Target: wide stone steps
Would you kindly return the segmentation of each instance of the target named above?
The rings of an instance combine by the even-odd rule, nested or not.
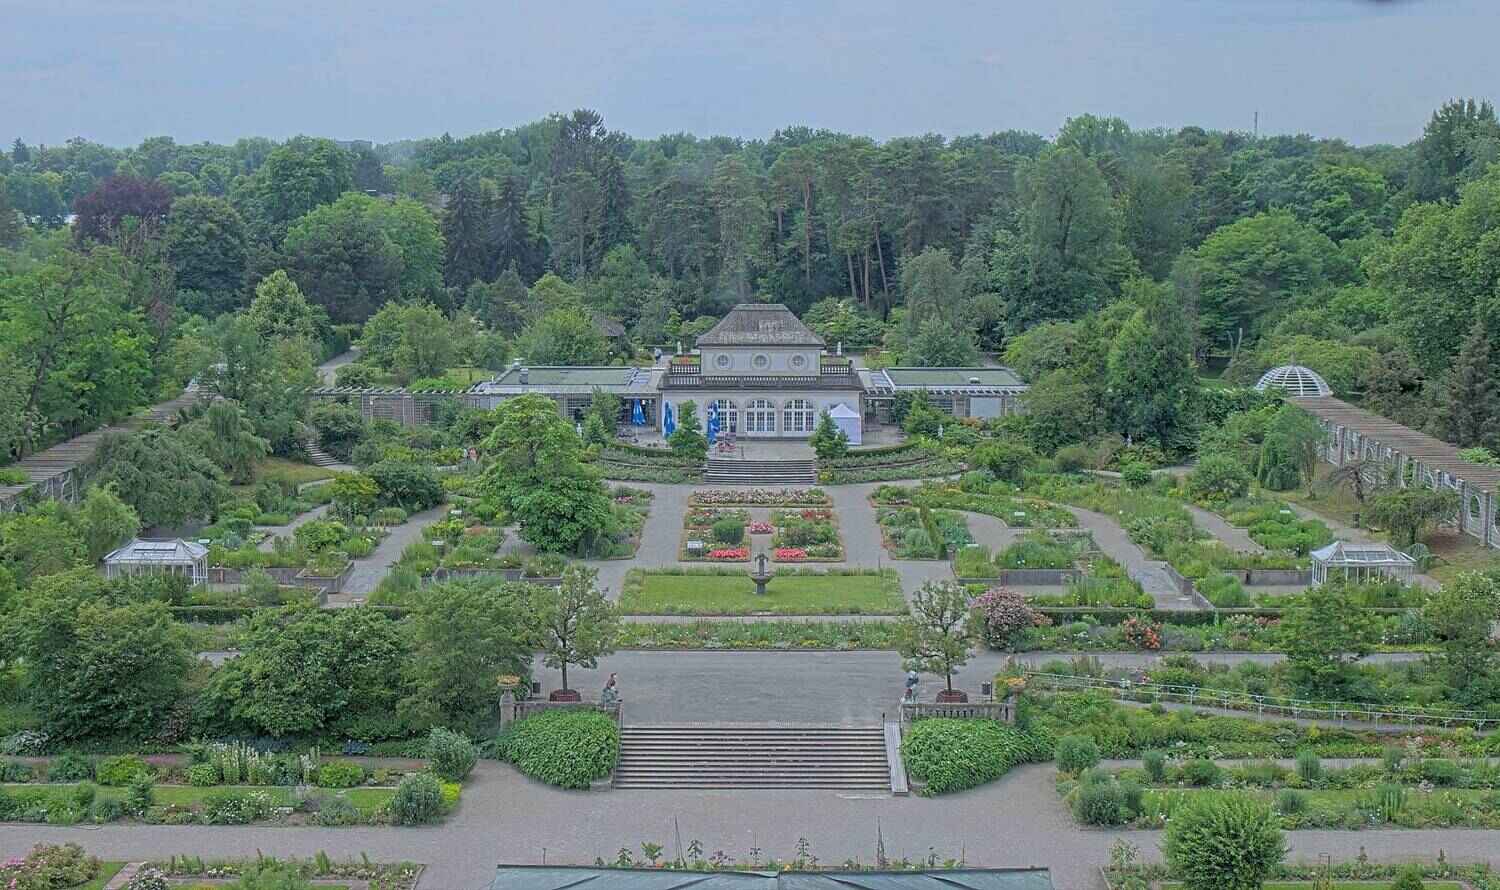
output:
[[[310,462],[317,467],[327,467],[336,466],[340,463],[337,459],[323,451],[315,439],[309,437],[303,444]]]
[[[890,776],[883,731],[881,727],[797,726],[666,725],[662,726],[622,726],[620,754],[613,785],[623,788],[814,788],[890,791]]]
[[[815,485],[817,480],[815,462],[808,460],[767,461],[729,459],[709,457],[704,472],[705,483],[758,485],[763,487],[772,486]]]

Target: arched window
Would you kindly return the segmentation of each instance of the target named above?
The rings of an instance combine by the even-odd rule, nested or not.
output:
[[[739,413],[736,403],[727,399],[718,399],[715,404],[718,418],[719,429],[720,435],[737,435],[739,431]]]
[[[745,408],[745,430],[748,435],[776,433],[776,407],[767,399],[756,399],[749,402]]]
[[[812,433],[815,427],[816,417],[812,404],[803,399],[792,399],[784,406],[783,431],[790,433]]]

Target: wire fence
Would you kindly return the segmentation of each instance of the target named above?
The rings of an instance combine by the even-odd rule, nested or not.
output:
[[[1118,698],[1144,702],[1169,702],[1307,719],[1450,727],[1468,726],[1480,732],[1500,727],[1500,716],[1469,710],[1390,706],[1351,702],[1306,700],[1179,685],[1145,683],[1123,679],[1027,671],[1028,681],[1057,688],[1088,689],[1106,691]]]

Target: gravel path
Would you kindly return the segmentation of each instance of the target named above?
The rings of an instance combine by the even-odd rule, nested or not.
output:
[[[1236,550],[1254,553],[1265,553],[1265,548],[1251,538],[1247,530],[1232,525],[1224,517],[1191,503],[1184,502],[1183,506],[1190,512],[1196,525],[1211,534],[1221,542]]]
[[[288,828],[114,825],[66,828],[41,825],[6,825],[0,833],[0,856],[22,854],[38,842],[76,841],[102,859],[145,859],[177,853],[209,857],[271,855],[358,857],[426,862],[420,890],[479,890],[492,876],[496,862],[591,864],[597,856],[610,860],[622,846],[638,854],[643,841],[663,844],[672,857],[679,829],[683,846],[697,839],[708,854],[718,850],[744,861],[755,846],[766,856],[790,858],[803,837],[821,862],[874,861],[877,833],[891,858],[962,857],[971,865],[1048,866],[1058,890],[1099,890],[1098,866],[1107,863],[1110,845],[1122,838],[1139,847],[1145,859],[1159,860],[1160,832],[1082,830],[1073,824],[1054,788],[1055,772],[1050,765],[1026,766],[981,789],[937,799],[812,791],[646,791],[566,792],[533,783],[504,766],[485,761],[467,783],[459,810],[443,825],[430,828]],[[1434,857],[1440,848],[1451,862],[1500,862],[1500,832],[1469,830],[1385,830],[1356,832],[1289,831],[1290,859],[1312,861],[1325,852],[1337,860],[1354,859],[1363,848],[1375,862]]]

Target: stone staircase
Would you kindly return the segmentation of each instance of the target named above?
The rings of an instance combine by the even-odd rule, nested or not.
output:
[[[758,725],[629,725],[621,728],[620,754],[613,781],[614,787],[643,789],[742,788],[810,788],[890,792],[892,787],[883,727]]]
[[[704,482],[708,484],[738,484],[771,487],[815,485],[817,480],[815,463],[811,460],[746,460],[710,457],[707,462],[704,473]]]
[[[323,451],[315,438],[310,436],[302,443],[310,461],[314,466],[327,468],[342,465],[339,460]]]

